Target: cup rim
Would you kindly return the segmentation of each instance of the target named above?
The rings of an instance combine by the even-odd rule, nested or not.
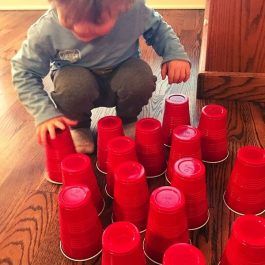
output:
[[[75,259],[70,257],[64,252],[61,241],[60,242],[60,248],[61,252],[63,255],[64,256],[68,259],[72,261],[79,262],[87,261],[91,260],[95,258],[96,258],[100,253],[101,255],[102,249],[97,253],[91,257],[84,259]]]
[[[236,214],[242,216],[247,214],[243,213],[242,213],[235,210],[230,206],[229,205],[227,201],[226,202],[225,197],[226,191],[224,191],[223,196],[223,201],[226,207],[231,211]],[[265,213],[265,209],[260,212],[256,214],[252,214],[254,215],[257,216],[264,214],[262,213]]]

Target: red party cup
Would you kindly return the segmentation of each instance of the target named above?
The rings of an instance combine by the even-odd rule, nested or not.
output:
[[[128,161],[123,163],[116,167],[114,174],[115,178],[114,193],[114,203],[113,207],[114,219],[116,221],[127,221],[133,223],[141,231],[145,230],[146,226],[148,209],[149,205],[149,196],[148,187],[146,179],[144,167],[136,161]]]
[[[163,259],[163,265],[177,265],[175,264],[182,265],[206,265],[206,260],[201,251],[197,248],[189,244],[183,243],[178,243],[180,244],[175,244],[168,248],[165,253]]]
[[[106,188],[105,187],[108,196],[112,198],[113,197],[114,189],[114,172],[116,167],[123,162],[131,160],[132,161],[137,161],[135,145],[135,143],[131,138],[124,136],[119,136],[109,141],[108,145],[107,170],[107,174],[106,179],[107,183]]]
[[[252,215],[246,215],[237,218],[233,224],[231,234],[229,239],[226,245],[224,253],[221,260],[220,264],[224,265],[229,264],[252,265],[261,265],[265,264],[265,220],[264,218]]]
[[[170,151],[169,159],[167,169],[167,178],[170,183],[173,175],[173,167],[175,162],[179,159],[185,157],[193,157],[201,160],[201,136],[199,130],[188,125],[181,125],[176,127],[173,131],[172,136],[172,145]]]
[[[211,104],[203,107],[200,119],[198,128],[201,133],[201,138],[202,158],[205,162],[216,163],[221,162],[227,158],[228,154],[228,148],[227,125],[227,111],[224,107],[220,105]]]
[[[158,263],[162,263],[163,255],[167,248],[173,244],[178,243],[189,243],[189,237],[187,220],[184,195],[183,193],[174,187],[165,186],[157,189],[152,192],[150,199],[149,212],[148,217],[147,228],[145,238],[144,247],[146,256],[152,261]]]
[[[107,174],[107,146],[109,141],[114,138],[120,136],[124,135],[122,124],[122,120],[119,117],[115,116],[105,116],[98,121],[97,128],[97,161],[96,165],[99,171],[105,174]]]
[[[209,217],[208,214],[208,207],[206,185],[206,179],[205,166],[199,159],[188,157],[177,160],[174,165],[173,170],[172,186],[175,187],[183,192],[185,197],[188,222],[188,228],[193,230],[198,229],[205,225],[207,222]]]
[[[61,249],[64,255],[69,258],[75,260],[88,260],[94,258],[101,250],[101,238],[103,231],[102,226],[93,203],[90,190],[85,186],[68,186],[61,189],[58,200],[59,206],[59,219],[60,229]]]
[[[76,152],[70,132],[69,128],[67,126],[64,130],[56,129],[56,137],[55,139],[51,139],[49,133],[47,136],[47,140],[45,145],[46,157],[46,166],[48,175],[48,179],[47,180],[53,183],[58,184],[62,184],[61,162],[67,155],[71,154],[76,153]]]
[[[101,214],[104,208],[104,201],[99,189],[94,171],[93,171],[90,158],[84,154],[79,153],[77,154],[71,154],[64,158],[61,165],[63,178],[63,182],[64,186],[69,186],[82,185],[86,186],[90,189],[92,198],[93,201],[98,213]]]
[[[174,129],[176,127],[180,125],[190,125],[189,106],[189,100],[187,96],[183,95],[174,94],[168,96],[165,101],[165,105],[162,124],[163,140],[164,144],[168,146],[171,146],[171,136]]]
[[[127,222],[115,222],[107,227],[103,234],[102,239],[102,244],[103,248],[102,255],[102,265],[145,265],[146,263],[142,247],[140,238],[140,234],[136,226],[131,223]]]
[[[265,209],[265,152],[263,148],[252,146],[245,146],[238,150],[237,156],[231,175],[229,179],[226,191],[224,195],[224,199],[227,206],[233,211],[240,214],[261,214]]]
[[[135,136],[136,148],[137,156],[139,161],[144,167],[146,172],[147,178],[156,177],[162,175],[165,171],[166,167],[165,148],[163,144],[161,123],[157,119],[151,118],[144,118],[136,122],[136,131]]]

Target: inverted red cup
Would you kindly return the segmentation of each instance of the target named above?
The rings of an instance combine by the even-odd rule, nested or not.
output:
[[[101,223],[97,214],[97,212],[93,204],[90,190],[85,186],[69,186],[67,187],[63,187],[58,197],[59,209],[60,238],[61,240],[61,250],[66,257],[76,260],[87,260],[92,258],[101,252],[101,237],[103,232]]]
[[[198,229],[205,225],[209,219],[208,212],[208,207],[206,185],[206,173],[204,164],[199,160],[195,158],[188,157],[177,160],[174,165],[173,170],[172,186],[175,187],[183,192],[185,197],[188,222],[188,228],[193,230]]]
[[[60,184],[62,184],[61,162],[67,155],[71,154],[76,153],[76,152],[70,132],[69,128],[67,126],[64,130],[56,129],[56,135],[55,139],[51,139],[49,133],[47,136],[47,140],[45,145],[46,157],[46,167],[48,175],[48,179],[47,180],[53,183]]]
[[[252,215],[246,215],[237,218],[233,224],[231,234],[229,239],[226,245],[224,253],[221,260],[222,265],[228,264],[257,265],[265,264],[265,220],[264,218]]]
[[[114,172],[116,167],[123,162],[128,161],[137,161],[135,143],[131,138],[124,136],[119,136],[109,141],[108,145],[107,170],[106,183],[107,181],[106,187],[106,191],[108,196],[113,197],[114,191]]]
[[[139,162],[144,166],[146,173],[148,179],[154,177],[159,176],[165,172],[166,166],[165,148],[163,144],[161,123],[157,119],[151,118],[144,118],[136,122],[136,131],[135,135],[136,149],[137,155]]]
[[[185,201],[183,193],[174,187],[165,186],[157,189],[152,192],[150,199],[149,211],[148,218],[147,227],[144,244],[145,253],[148,258],[153,262],[162,263],[163,255],[167,248],[176,243],[189,243],[189,237],[187,219],[185,205]]]
[[[191,127],[193,126],[185,125],[181,125],[176,127],[173,131],[172,136],[172,145],[170,151],[167,169],[167,178],[170,183],[173,175],[173,167],[175,162],[179,159],[185,157],[193,157],[201,160],[201,135],[198,129]]]
[[[82,185],[86,186],[90,189],[93,202],[99,214],[103,212],[104,206],[104,200],[100,192],[97,182],[96,177],[92,168],[91,161],[88,156],[84,154],[79,153],[77,154],[71,154],[64,158],[61,165],[63,178],[63,182],[64,186],[69,186]]]
[[[228,207],[233,211],[242,214],[261,214],[265,209],[265,174],[264,176],[265,168],[265,153],[264,149],[259,147],[253,146],[246,146],[238,149],[237,157],[231,174],[228,183],[224,197],[225,202]]]
[[[115,178],[114,193],[114,198],[113,213],[115,221],[127,221],[133,223],[141,231],[145,230],[146,226],[148,209],[149,207],[149,194],[144,167],[139,163],[135,161],[127,161],[119,165],[115,170],[114,174]]]
[[[98,121],[97,128],[97,161],[96,165],[100,172],[107,174],[107,146],[109,141],[114,138],[120,136],[124,135],[122,124],[122,120],[117,116],[105,116]]]
[[[187,96],[178,94],[174,94],[168,96],[165,101],[165,105],[162,124],[163,140],[164,144],[168,146],[171,146],[171,136],[174,129],[176,127],[179,125],[190,125],[189,104],[189,100]]]
[[[140,238],[140,234],[136,226],[131,223],[127,222],[115,222],[107,227],[103,234],[102,239],[102,244],[103,248],[102,255],[102,265],[126,265],[124,264],[131,265],[145,265],[146,263],[142,247]]]
[[[204,256],[200,250],[192,245],[184,243],[178,243],[180,244],[175,244],[168,248],[165,253],[163,259],[163,265],[177,265],[175,264],[182,265],[206,265],[206,260]]]
[[[228,147],[227,124],[227,110],[223,106],[214,104],[203,106],[202,110],[198,128],[201,133],[201,138],[202,158],[205,162],[216,163],[221,162],[227,158],[228,154]]]

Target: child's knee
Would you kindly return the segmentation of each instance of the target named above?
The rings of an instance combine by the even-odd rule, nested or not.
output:
[[[63,110],[82,109],[91,107],[92,103],[99,97],[99,90],[97,82],[93,74],[89,70],[82,67],[65,67],[60,70],[55,76],[54,81],[54,91],[50,94],[56,104]]]

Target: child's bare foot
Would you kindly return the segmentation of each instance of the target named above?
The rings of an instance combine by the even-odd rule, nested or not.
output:
[[[125,124],[123,127],[125,136],[129,137],[133,139],[135,138],[135,126],[136,122],[132,122],[132,123]]]
[[[71,132],[72,138],[77,152],[80,153],[91,154],[93,153],[95,149],[95,145],[92,133],[90,129],[88,128],[78,128],[76,129],[72,129]]]

